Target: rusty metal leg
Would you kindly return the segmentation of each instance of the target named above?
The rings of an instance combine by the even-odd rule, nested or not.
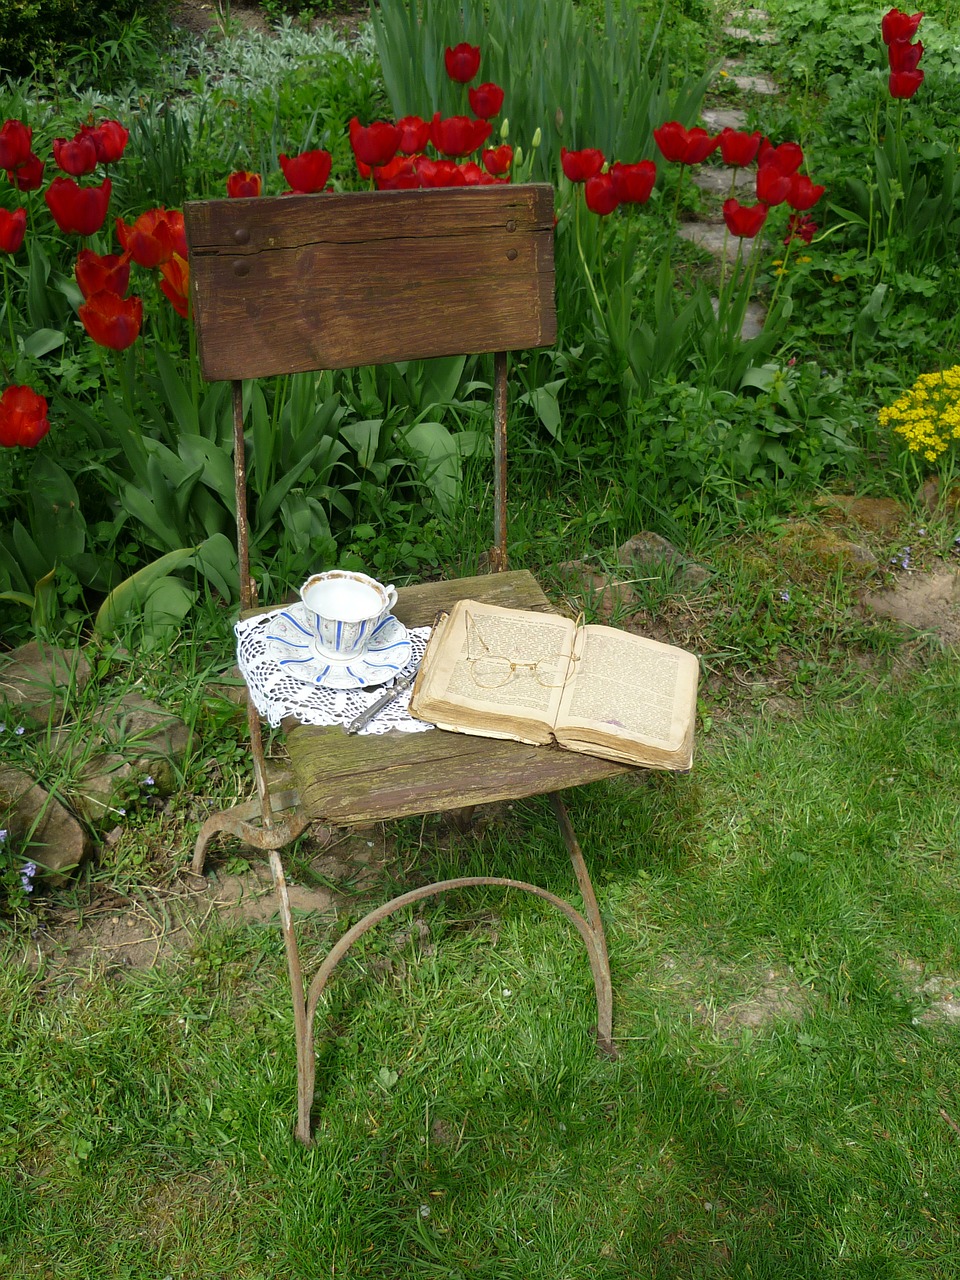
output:
[[[584,903],[586,916],[593,933],[601,962],[599,971],[594,971],[597,994],[598,1017],[597,1032],[598,1050],[611,1057],[616,1057],[617,1053],[612,1037],[612,981],[604,929],[595,894],[583,857],[582,853],[563,801],[558,793],[550,793],[549,799],[556,815],[564,841],[568,850]]]
[[[316,1066],[315,1051],[315,1021],[318,1002],[335,967],[356,940],[370,929],[395,911],[428,897],[450,890],[480,885],[516,888],[533,894],[557,907],[577,929],[586,947],[598,1001],[598,1019],[602,990],[609,990],[610,980],[605,951],[599,947],[596,929],[568,903],[546,890],[527,883],[505,878],[480,876],[476,877],[462,877],[434,883],[402,894],[368,913],[340,938],[328,954],[309,987],[306,1009],[306,1024],[301,1035],[298,1029],[298,1113],[296,1133],[300,1141],[307,1145],[311,1142],[310,1114],[314,1095]]]

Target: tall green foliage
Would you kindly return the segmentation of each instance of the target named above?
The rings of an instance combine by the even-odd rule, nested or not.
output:
[[[662,20],[644,25],[630,0],[606,0],[602,25],[566,0],[384,0],[372,10],[373,29],[387,91],[396,115],[464,112],[467,96],[444,72],[444,49],[465,40],[482,48],[480,80],[493,80],[505,89],[505,108],[511,140],[526,150],[538,129],[542,135],[531,177],[552,178],[557,172],[560,148],[599,147],[607,155],[633,160],[654,156],[652,129],[670,118],[694,124],[710,75],[687,76],[673,83],[661,40]]]
[[[171,7],[171,0],[43,0],[5,0],[0,9],[0,70],[15,77],[33,74],[44,57],[52,60],[68,46],[98,37],[102,40],[104,31],[115,32],[124,23],[138,16],[152,23],[162,20]]]

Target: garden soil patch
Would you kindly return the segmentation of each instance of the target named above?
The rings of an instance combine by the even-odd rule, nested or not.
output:
[[[193,941],[212,925],[257,925],[279,929],[278,907],[267,863],[257,861],[243,874],[229,874],[211,858],[212,868],[201,884],[192,875],[165,888],[144,888],[130,898],[106,890],[80,912],[53,910],[24,947],[24,962],[32,968],[123,970],[152,968],[161,963],[188,963]],[[295,921],[309,917],[322,925],[333,924],[343,907],[363,891],[377,886],[392,855],[389,844],[379,832],[350,835],[323,850],[311,861],[311,871],[324,880],[324,887],[294,882],[287,864],[289,898]]]
[[[946,647],[960,650],[960,570],[946,565],[925,573],[903,575],[891,589],[866,594],[864,602],[867,607],[880,616],[890,619],[916,631],[932,633]]]
[[[172,20],[175,26],[201,36],[234,30],[241,32],[269,35],[273,28],[266,14],[254,0],[223,0],[222,6],[215,0],[205,3],[201,0],[178,0],[172,11]],[[321,26],[331,28],[345,39],[355,38],[361,24],[368,18],[368,6],[358,0],[342,0],[319,18],[314,19],[310,25],[314,28]]]

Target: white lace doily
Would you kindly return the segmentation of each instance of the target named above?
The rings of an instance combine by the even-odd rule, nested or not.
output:
[[[238,665],[259,714],[274,728],[290,715],[305,724],[322,725],[349,724],[389,688],[392,681],[376,686],[348,691],[325,688],[297,680],[283,670],[269,653],[264,640],[273,614],[267,613],[239,621],[235,627],[238,642],[237,655]],[[380,711],[369,724],[358,732],[362,734],[381,734],[394,730],[411,733],[432,729],[431,725],[409,715],[408,708],[411,692],[408,688]],[[431,627],[408,629],[413,653],[399,676],[406,676],[416,671],[423,656]],[[294,613],[303,606],[299,603],[286,606],[287,613]]]

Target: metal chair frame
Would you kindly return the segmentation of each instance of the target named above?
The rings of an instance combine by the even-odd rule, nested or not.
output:
[[[257,603],[250,567],[242,382],[245,377],[395,359],[489,350],[487,329],[526,346],[550,344],[554,335],[552,256],[552,189],[517,186],[455,192],[413,192],[199,202],[184,209],[190,249],[192,305],[204,378],[231,380],[241,610],[256,611]],[[549,794],[579,887],[583,911],[540,886],[500,876],[459,877],[418,887],[371,910],[336,942],[306,988],[280,850],[319,818],[302,807],[297,790],[270,791],[260,719],[248,692],[247,715],[257,798],[210,816],[199,831],[191,869],[202,876],[210,841],[224,832],[267,852],[278,901],[293,1003],[298,1074],[296,1135],[309,1145],[315,1078],[315,1024],[319,1004],[337,964],[360,937],[394,912],[439,893],[482,885],[519,889],[552,904],[569,920],[584,942],[593,979],[597,1009],[598,1051],[615,1056],[612,1034],[612,982],[606,940],[595,893],[565,806],[556,791]],[[425,239],[421,255],[442,277],[431,327],[385,347],[371,343],[373,359],[360,361],[372,298],[327,342],[331,318],[309,296],[270,314],[271,289],[283,289],[332,263],[351,271],[361,259],[367,266],[359,291],[375,287],[378,273],[396,264],[397,244],[427,234],[437,220],[450,240],[450,253],[442,240]],[[498,346],[494,351],[493,423],[494,481],[494,537],[489,559],[494,574],[507,571],[507,353]],[[461,324],[472,324],[478,295],[470,281],[462,282],[466,245],[482,255],[492,243],[490,260],[507,295],[502,317],[480,316],[478,333],[464,347],[455,318],[448,315],[453,279]],[[434,283],[415,267],[400,288],[422,302]],[[593,777],[625,772],[623,766],[601,765]],[[516,280],[517,262],[537,279]],[[463,225],[478,223],[463,241]],[[278,314],[289,315],[289,323],[278,327]],[[333,830],[321,825],[319,835],[329,838]],[[525,309],[522,324],[511,311]],[[528,232],[521,247],[517,231]]]

